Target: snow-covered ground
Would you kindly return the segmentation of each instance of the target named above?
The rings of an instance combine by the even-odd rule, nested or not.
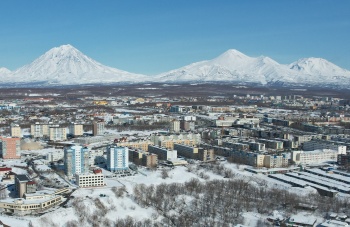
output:
[[[105,178],[106,187],[82,189],[77,189],[72,195],[74,199],[80,201],[86,208],[80,212],[85,212],[89,216],[93,215],[96,211],[96,200],[100,201],[106,209],[105,217],[113,221],[119,218],[124,218],[130,216],[137,220],[142,220],[151,217],[155,219],[160,218],[156,211],[152,208],[147,208],[141,207],[137,204],[128,196],[116,197],[112,188],[120,188],[124,186],[130,196],[133,192],[133,187],[138,184],[153,185],[157,185],[163,183],[183,183],[195,178],[201,181],[205,181],[198,173],[203,172],[210,177],[206,180],[221,179],[225,179],[224,177],[213,172],[202,169],[194,169],[196,165],[193,163],[193,169],[183,166],[178,166],[173,169],[168,168],[164,169],[168,172],[168,177],[162,178],[163,167],[156,170],[150,170],[142,167],[138,170],[141,172],[133,176],[118,178]],[[77,208],[70,201],[67,208],[60,207],[55,210],[40,217],[25,216],[22,220],[15,217],[4,217],[0,215],[0,220],[4,221],[5,224],[9,224],[15,226],[27,226],[30,220],[34,226],[45,226],[51,222],[58,226],[62,226],[69,221],[77,221],[78,223],[85,220],[79,219],[77,212]],[[245,166],[223,162],[223,166],[232,170],[235,178],[241,178],[257,184],[265,184],[269,187],[275,187],[288,190],[288,191],[304,195],[311,193],[316,193],[314,189],[310,188],[296,188],[281,182],[279,182],[264,175],[259,175],[253,174],[244,170]],[[249,212],[242,214],[244,221],[243,225],[248,226],[257,226],[259,220],[266,220],[267,217],[257,213]],[[275,211],[270,215],[275,217],[279,215],[282,216],[284,215]],[[108,175],[106,170],[104,174]]]

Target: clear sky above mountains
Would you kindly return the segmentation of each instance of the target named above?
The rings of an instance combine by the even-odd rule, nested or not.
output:
[[[155,74],[181,67],[190,63],[214,58],[228,49],[236,49],[250,56],[266,55],[283,64],[287,64],[304,57],[321,57],[349,70],[350,66],[350,1],[342,0],[334,1],[326,0],[254,1],[230,1],[182,0],[172,1],[168,0],[136,1],[66,1],[10,0],[12,1],[0,1],[0,67],[6,67],[12,70],[29,63],[51,48],[65,44],[71,44],[92,58],[106,65],[135,73]]]

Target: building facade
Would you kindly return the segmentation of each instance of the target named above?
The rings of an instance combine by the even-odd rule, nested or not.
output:
[[[49,139],[52,141],[62,141],[67,140],[67,133],[66,128],[62,127],[58,127],[60,126],[57,125],[49,127]]]
[[[15,176],[15,187],[18,197],[21,198],[26,194],[29,193],[35,193],[36,191],[36,184],[35,182],[30,180],[30,179],[27,175],[21,174],[19,174]]]
[[[180,121],[178,120],[173,120],[170,122],[170,126],[169,128],[170,132],[174,132],[177,133],[175,132],[180,132]]]
[[[49,136],[49,124],[43,124],[36,122],[36,123],[31,125],[31,136],[34,138],[40,138],[44,137]]]
[[[76,184],[80,187],[84,188],[85,187],[102,187],[106,185],[104,181],[104,177],[101,170],[97,171],[96,171],[92,174],[76,174]]]
[[[17,124],[12,124],[10,128],[10,133],[11,137],[17,137],[21,138],[21,127]]]
[[[99,135],[103,135],[105,131],[105,123],[102,121],[94,121],[93,124],[93,135],[95,136]]]
[[[110,145],[111,146],[107,146],[107,168],[108,170],[116,172],[128,170],[129,168],[129,155],[128,148],[126,147],[121,147]]]
[[[66,175],[71,178],[73,175],[77,174],[81,174],[88,173],[89,171],[89,152],[87,148],[86,147],[78,146],[76,145],[69,148],[65,148],[64,151],[64,167]]]
[[[329,161],[338,161],[338,155],[342,154],[346,154],[346,152],[339,152],[335,150],[323,149],[322,150],[308,151],[293,151],[292,154],[292,161],[296,164],[315,164],[324,162]]]
[[[20,138],[10,138],[0,137],[0,154],[3,159],[19,159],[20,157]]]
[[[82,124],[72,123],[70,124],[69,125],[69,134],[75,137],[82,136],[84,132],[83,130],[83,126]]]
[[[149,145],[148,150],[150,152],[158,155],[158,159],[163,160],[170,160],[168,161],[176,160],[177,158],[177,152],[176,150],[168,149],[164,147],[155,146]]]

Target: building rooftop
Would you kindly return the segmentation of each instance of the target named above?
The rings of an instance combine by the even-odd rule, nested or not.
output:
[[[21,174],[17,174],[16,177],[18,180],[22,182],[23,181],[27,182],[30,181],[29,177],[27,175]]]

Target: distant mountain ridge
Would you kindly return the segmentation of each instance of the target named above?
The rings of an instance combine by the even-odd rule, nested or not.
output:
[[[12,72],[6,68],[0,68],[0,84],[15,84],[19,83],[24,84],[58,85],[97,84],[120,83],[146,83],[153,82],[176,83],[205,82],[251,83],[265,85],[271,85],[275,84],[282,85],[336,86],[347,87],[350,85],[350,71],[343,69],[324,59],[320,58],[304,58],[292,63],[288,65],[280,64],[269,57],[261,56],[256,58],[247,56],[237,50],[231,49],[211,60],[201,61],[173,70],[154,76],[149,76],[132,73],[103,65],[85,55],[71,45],[68,44],[57,47],[51,49],[35,60],[31,63],[20,68]]]
[[[280,64],[268,57],[261,56],[256,58],[247,56],[236,50],[230,50],[211,60],[194,63],[159,75],[159,81],[167,82],[184,81],[201,81],[222,82],[227,81],[241,83],[259,83],[265,85],[274,84],[307,85],[327,86],[330,85],[341,86],[350,86],[350,71],[343,69],[324,59],[318,58],[304,58],[292,63],[288,65]]]

